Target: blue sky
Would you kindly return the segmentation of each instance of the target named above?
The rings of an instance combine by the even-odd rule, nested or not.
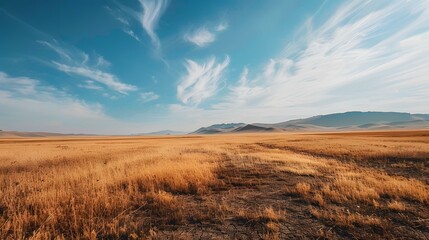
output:
[[[0,117],[0,129],[9,130],[78,133],[127,134],[169,129],[190,131],[206,125],[225,122],[260,122],[271,123],[322,114],[355,110],[366,111],[397,111],[429,114],[429,0],[396,1],[360,1],[244,0],[195,1],[187,0],[70,1],[47,0],[38,2],[19,0],[2,0],[0,4]]]

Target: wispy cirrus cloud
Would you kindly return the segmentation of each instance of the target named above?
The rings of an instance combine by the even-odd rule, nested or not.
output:
[[[107,122],[112,123],[114,120],[105,115],[103,107],[99,103],[91,104],[75,98],[63,91],[48,85],[44,84],[40,81],[32,78],[19,76],[17,77],[10,76],[4,72],[0,72],[0,112],[5,113],[0,115],[0,124],[3,129],[19,129],[22,131],[48,131],[53,128],[61,132],[79,132],[86,124],[86,127],[95,127],[102,122]],[[101,129],[94,128],[93,132],[97,132]],[[68,124],[71,122],[75,124]],[[78,123],[85,123],[81,125]]]
[[[260,71],[250,71],[245,67],[239,81],[231,87],[225,99],[212,107],[219,110],[236,109],[251,109],[265,113],[267,109],[283,114],[293,112],[308,115],[355,109],[366,110],[409,111],[429,111],[426,103],[429,102],[429,95],[422,92],[429,92],[429,82],[427,78],[429,70],[429,1],[417,1],[410,3],[399,1],[353,1],[345,3],[330,17],[317,28],[312,27],[312,18],[307,21],[303,30],[297,33],[297,40],[288,44],[280,55],[269,60]]]
[[[204,47],[215,41],[216,37],[216,35],[208,30],[207,28],[203,27],[192,32],[185,34],[184,37],[185,40],[194,44],[198,46],[199,47]]]
[[[180,82],[177,87],[177,96],[180,101],[185,104],[192,104],[197,105],[206,99],[214,95],[218,89],[219,83],[221,79],[224,72],[228,66],[230,62],[229,56],[226,56],[223,62],[217,62],[215,57],[211,57],[208,61],[201,63],[196,62],[192,60],[187,59],[185,63],[185,67],[187,71],[187,74],[181,78]]]
[[[229,26],[228,23],[229,22],[224,22],[226,21],[222,22],[221,22],[217,25],[216,25],[214,29],[216,30],[214,31],[221,32],[227,30]]]
[[[215,41],[218,33],[224,31],[228,28],[228,23],[226,22],[222,22],[217,25],[213,27],[210,28],[206,26],[201,27],[192,31],[188,31],[184,36],[184,40],[188,42],[192,43],[199,47],[203,47],[207,46]]]
[[[124,13],[121,9],[117,8],[112,8],[108,6],[105,6],[105,8],[122,26],[122,31],[134,39],[139,42],[142,42],[140,38],[135,32],[132,28],[132,25],[130,21],[130,16]]]
[[[133,30],[129,29],[124,29],[123,31],[130,36],[136,40],[136,41],[141,42],[140,38],[138,36]]]
[[[84,66],[72,66],[56,62],[52,62],[57,68],[59,70],[66,73],[83,77],[92,79],[92,80],[96,81],[105,85],[109,88],[123,94],[127,94],[128,92],[137,90],[137,87],[127,84],[120,82],[116,76],[98,69],[89,68]]]
[[[96,90],[100,91],[105,89],[94,82],[95,81],[90,80],[86,80],[83,84],[78,84],[78,87],[84,88],[92,90]]]
[[[161,17],[168,5],[169,1],[167,0],[139,0],[142,7],[143,11],[137,14],[138,19],[141,25],[151,39],[153,44],[158,48],[161,46],[160,41],[155,31],[158,25],[159,21]]]
[[[374,111],[397,111],[419,113],[429,112],[429,82],[427,78],[429,72],[429,2],[424,0],[411,2],[395,1],[352,1],[343,3],[325,19],[312,17],[303,22],[302,27],[295,34],[294,38],[286,43],[280,54],[267,60],[258,68],[243,67],[236,81],[227,88],[227,93],[218,97],[211,105],[202,107],[177,104],[170,105],[170,117],[191,129],[193,124],[207,125],[222,122],[279,122],[291,119],[351,110]],[[313,21],[317,21],[317,25],[313,25]]]
[[[155,94],[157,93],[151,92],[144,92],[140,94],[140,100],[144,103],[150,102],[155,100],[159,99],[159,95]]]
[[[128,92],[135,91],[138,89],[136,86],[122,82],[117,76],[109,72],[107,69],[111,64],[101,56],[96,56],[92,58],[84,52],[72,47],[67,47],[54,40],[50,42],[44,41],[37,41],[41,44],[48,47],[59,55],[60,59],[51,61],[52,66],[58,70],[68,74],[89,79],[103,85],[112,90],[124,94],[128,94]],[[97,90],[92,83],[92,89]]]

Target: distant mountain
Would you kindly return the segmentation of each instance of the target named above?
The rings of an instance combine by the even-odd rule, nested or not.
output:
[[[150,135],[152,136],[157,135],[179,135],[188,134],[185,132],[169,130],[161,130],[163,131],[152,132],[146,133],[134,134],[139,136]]]
[[[429,120],[429,114],[412,114],[413,118],[415,118],[417,120]]]
[[[246,125],[245,123],[224,123],[220,124],[215,124],[207,127],[203,127],[189,134],[212,134],[219,133],[230,132],[240,127],[242,127]]]
[[[399,122],[416,120],[417,117],[413,117],[413,115],[409,113],[389,112],[358,112],[354,112],[336,113],[332,114],[315,116],[305,119],[294,120],[276,124],[275,125],[280,127],[285,126],[292,124],[308,124],[325,127],[346,127],[350,126],[368,124],[384,122],[388,123],[391,122]]]
[[[94,136],[96,135],[84,134],[65,134],[59,133],[39,132],[28,132],[10,131],[0,130],[0,137],[3,138],[8,138],[27,137],[56,137],[75,136]]]
[[[274,132],[320,131],[342,131],[365,130],[379,130],[410,129],[425,129],[429,130],[429,114],[415,114],[396,112],[362,112],[352,111],[354,112],[337,113],[325,115],[321,115],[303,119],[299,119],[283,122],[271,124],[263,123],[254,123],[250,124],[242,123],[228,123],[216,124],[206,127],[201,128],[189,134],[207,134],[230,133]],[[69,134],[42,132],[24,132],[0,130],[0,138],[33,137],[56,137],[79,136],[98,136],[87,134]],[[161,131],[137,134],[132,135],[134,136],[174,135],[188,134],[185,132],[166,130]]]
[[[282,130],[277,128],[271,127],[260,126],[253,124],[247,124],[247,125],[240,127],[236,128],[231,132],[267,132],[282,131]]]
[[[395,112],[359,112],[355,111],[353,112],[337,113],[325,115],[321,115],[303,119],[298,119],[272,124],[261,123],[245,124],[241,123],[235,124],[218,124],[208,127],[199,129],[192,134],[234,133],[263,132],[299,131],[338,131],[361,130],[377,130],[400,129],[429,129],[429,114],[415,114]],[[223,129],[222,126],[229,126]]]

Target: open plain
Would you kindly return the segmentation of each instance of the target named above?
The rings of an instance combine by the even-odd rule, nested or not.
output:
[[[169,136],[165,137],[81,137],[7,138],[0,139],[0,239],[151,239],[339,239],[344,238],[373,239],[380,238],[429,239],[429,131],[387,131],[382,132],[234,134]]]

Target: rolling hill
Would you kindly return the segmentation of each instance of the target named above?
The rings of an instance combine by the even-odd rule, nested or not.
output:
[[[161,130],[163,131],[152,132],[146,133],[134,134],[132,135],[139,136],[154,136],[171,135],[179,135],[186,134],[186,132],[175,131],[171,130]]]
[[[64,134],[60,133],[40,132],[30,132],[10,131],[4,131],[0,130],[0,137],[3,138],[9,138],[28,137],[56,137],[75,136],[93,136],[95,135],[83,134]]]
[[[229,133],[275,132],[324,131],[347,131],[370,130],[390,130],[429,129],[429,114],[415,114],[395,112],[362,112],[355,111],[351,112],[339,113],[315,116],[308,118],[291,120],[283,122],[271,124],[267,123],[254,123],[250,124],[242,123],[226,123],[216,124],[206,127],[202,127],[188,134],[214,134]],[[0,130],[0,138],[31,137],[54,137],[77,136],[96,136],[87,134],[67,134],[43,132],[33,132],[3,131]],[[174,135],[178,135],[187,134],[186,132],[182,132],[169,130],[164,130],[156,132],[132,134],[132,136]]]
[[[202,127],[195,131],[189,134],[213,134],[220,133],[231,132],[237,129],[238,128],[246,126],[246,124],[244,123],[224,123],[220,124],[216,124],[206,127]]]
[[[414,129],[429,129],[429,114],[415,114],[395,112],[364,112],[352,111],[354,112],[337,113],[325,115],[321,115],[303,119],[292,120],[273,124],[261,123],[243,124],[245,123],[229,124],[217,124],[207,127],[201,128],[190,134],[205,134],[228,133],[268,132],[295,131],[341,131],[364,130]]]

